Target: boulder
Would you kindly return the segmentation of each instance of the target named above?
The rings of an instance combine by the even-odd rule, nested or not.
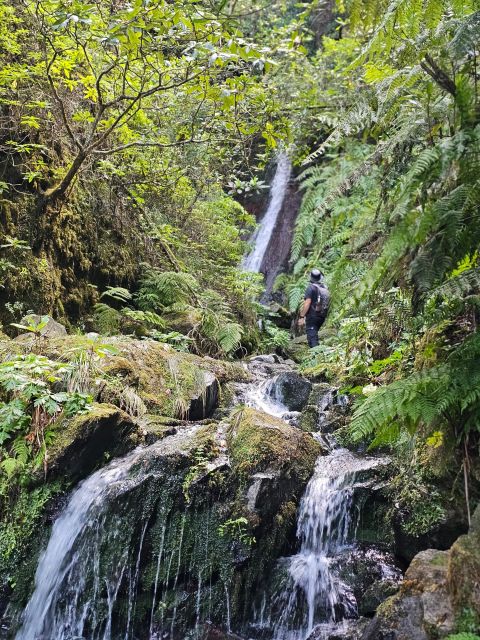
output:
[[[398,593],[384,602],[378,609],[377,615],[367,628],[361,640],[431,640],[446,637],[453,632],[455,625],[455,613],[447,582],[448,552],[429,549],[418,554],[413,560],[405,575],[405,578]]]
[[[272,398],[285,406],[290,411],[301,411],[307,405],[312,387],[312,383],[308,380],[297,373],[293,371],[288,371],[279,374],[275,379],[269,389],[269,394]]]
[[[210,624],[204,624],[199,631],[199,635],[194,636],[200,640],[243,640],[240,636],[223,630],[217,627]]]
[[[454,605],[459,610],[467,608],[474,611],[480,622],[480,505],[474,513],[469,534],[460,536],[450,549],[448,567],[448,584]]]
[[[308,637],[307,640],[325,640],[326,637],[329,640],[360,640],[362,634],[369,622],[369,621],[363,618],[355,620],[345,620],[336,624],[330,624],[318,625]]]
[[[350,588],[356,600],[359,615],[372,616],[379,605],[398,590],[402,577],[402,573],[398,567],[392,554],[383,550],[379,547],[358,545],[353,550],[338,557],[338,569],[342,582]]]
[[[262,519],[270,518],[274,513],[279,511],[287,496],[294,494],[300,497],[313,471],[317,457],[321,454],[321,447],[310,434],[305,433],[281,420],[252,408],[246,408],[233,415],[227,436],[231,464],[233,473],[244,478],[245,490],[243,499],[248,509]]]
[[[62,419],[55,424],[53,429],[56,434],[53,444],[48,451],[48,471],[49,477],[60,477],[75,481],[85,477],[97,467],[105,462],[105,456],[117,456],[125,453],[136,444],[135,440],[129,437],[136,429],[131,417],[113,405],[105,404],[94,404],[92,411],[69,418]]]
[[[40,330],[40,334],[42,337],[49,338],[67,336],[67,331],[65,326],[49,317],[45,326]],[[34,314],[30,314],[21,319],[21,325],[39,325],[45,316]],[[21,334],[22,337],[31,335],[30,333]]]

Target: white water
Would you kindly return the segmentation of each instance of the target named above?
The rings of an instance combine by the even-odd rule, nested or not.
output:
[[[22,617],[22,626],[16,636],[16,640],[111,640],[116,605],[121,586],[126,585],[129,596],[125,638],[131,638],[131,627],[140,575],[140,562],[148,518],[137,529],[135,519],[129,520],[129,502],[109,513],[108,509],[119,496],[126,495],[148,477],[159,474],[151,464],[162,451],[164,444],[160,441],[147,448],[138,448],[126,456],[115,460],[83,481],[72,494],[66,507],[54,524],[47,547],[40,558],[36,573],[34,591]],[[196,431],[197,427],[193,426],[171,439],[173,448],[180,450],[184,439]],[[158,594],[156,583],[152,609]],[[159,562],[164,559],[162,548],[159,552]],[[180,557],[181,545],[175,551]],[[165,516],[169,515],[165,506]]]
[[[182,443],[180,434],[144,449],[138,449],[93,474],[73,492],[66,508],[54,524],[48,545],[40,559],[35,579],[35,588],[24,614],[16,640],[110,640],[120,638],[113,630],[120,591],[129,594],[127,618],[122,640],[132,638],[137,592],[141,577],[140,562],[149,519],[147,509],[139,527],[128,518],[129,503],[109,511],[107,507],[139,484],[148,475],[156,473],[149,463],[163,446],[179,452]],[[356,601],[350,589],[339,578],[335,562],[348,546],[353,524],[351,520],[353,491],[360,483],[357,473],[385,463],[383,459],[359,458],[345,449],[333,449],[330,454],[319,458],[300,505],[297,527],[298,553],[279,562],[285,576],[271,599],[264,596],[256,622],[257,629],[268,629],[273,640],[305,640],[319,623],[327,639],[344,619],[356,615]],[[179,542],[169,549],[165,543],[169,505],[163,502],[158,541],[155,556],[156,567],[150,617],[150,638],[164,638],[166,630],[162,616],[159,636],[154,626],[154,613],[159,603],[164,601],[172,579],[175,587],[178,583],[185,519],[174,537]],[[253,381],[245,396],[245,402],[279,418],[288,412],[282,401],[275,378]],[[196,599],[196,628],[204,618],[201,609],[201,588],[210,578],[202,574],[207,564],[198,566],[198,581]],[[225,624],[230,629],[231,594],[225,583]],[[169,638],[174,636],[176,606],[166,631]],[[209,532],[203,540],[207,561]],[[160,579],[160,567],[167,567],[166,576]],[[195,426],[183,433],[194,432]]]
[[[68,640],[74,637],[83,637],[83,627],[90,603],[85,603],[85,615],[81,615],[76,606],[76,598],[64,602],[64,615],[59,615],[57,607],[66,582],[75,592],[82,582],[82,576],[73,570],[83,549],[74,548],[81,534],[86,528],[90,529],[88,544],[93,547],[98,540],[98,529],[102,522],[97,519],[99,515],[99,508],[109,490],[114,492],[114,487],[126,479],[130,464],[136,460],[139,452],[135,451],[124,459],[116,460],[107,467],[95,473],[86,480],[75,490],[65,510],[55,523],[47,548],[40,559],[35,578],[35,590],[24,612],[22,627],[16,635],[16,640],[35,640],[39,638],[51,638],[57,640]],[[115,586],[111,583],[107,587],[109,606],[115,595]],[[119,566],[119,571],[122,576],[126,567]]]
[[[283,151],[278,157],[276,172],[270,188],[270,201],[266,212],[262,219],[260,224],[252,238],[253,249],[245,258],[243,262],[243,268],[247,271],[256,272],[260,272],[265,255],[267,249],[280,212],[284,201],[292,169],[290,160]]]
[[[250,386],[245,395],[244,401],[247,406],[255,408],[275,417],[281,418],[289,413],[289,409],[283,404],[282,399],[278,391],[278,387],[275,383],[278,376],[274,377]]]
[[[327,456],[322,456],[317,460],[316,467],[301,502],[297,528],[297,537],[300,543],[300,551],[295,555],[282,560],[288,575],[286,582],[276,596],[274,607],[280,614],[274,625],[274,640],[305,640],[319,622],[327,623],[325,629],[331,629],[331,623],[356,615],[356,602],[354,596],[332,568],[332,564],[337,556],[348,547],[352,524],[351,520],[352,500],[357,472],[375,467],[385,462],[380,459],[358,458],[345,449],[335,449]]]

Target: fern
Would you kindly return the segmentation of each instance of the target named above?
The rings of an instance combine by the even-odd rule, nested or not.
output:
[[[141,286],[139,291],[135,298],[141,309],[157,311],[170,307],[175,304],[189,302],[193,304],[200,293],[200,288],[195,278],[188,273],[182,272],[161,271],[157,269],[148,269],[141,280]],[[155,307],[151,309],[150,304],[152,300],[156,302]]]
[[[413,373],[405,378],[379,388],[358,406],[354,414],[351,425],[351,432],[354,440],[358,440],[375,437],[381,442],[388,426],[398,422],[401,427],[412,433],[421,423],[430,427],[442,422],[453,422],[461,426],[465,434],[473,429],[478,431],[477,413],[480,407],[480,334],[474,334],[455,350],[447,361],[437,366]]]
[[[132,299],[131,293],[127,289],[120,287],[113,287],[109,286],[100,296],[100,298],[108,297],[126,304],[128,302]]]

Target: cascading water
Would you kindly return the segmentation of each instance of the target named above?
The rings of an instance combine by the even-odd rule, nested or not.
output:
[[[243,267],[246,271],[256,272],[260,272],[269,243],[284,201],[292,169],[290,160],[286,154],[283,152],[278,155],[276,172],[271,187],[269,204],[266,212],[257,230],[252,238],[253,250],[244,258]]]
[[[185,456],[181,453],[191,445],[198,427],[190,427],[182,432],[145,448],[138,449],[93,474],[73,492],[66,508],[54,524],[48,545],[40,559],[35,578],[35,589],[22,617],[22,625],[15,640],[128,640],[132,638],[173,638],[186,637],[182,627],[178,622],[178,611],[185,604],[177,594],[198,579],[198,592],[190,601],[189,620],[203,621],[208,618],[212,587],[203,588],[202,580],[208,585],[213,572],[219,570],[212,560],[212,554],[228,559],[227,543],[218,538],[210,540],[208,530],[217,530],[220,522],[215,511],[206,506],[203,510],[185,509],[183,494]],[[140,590],[143,596],[141,613],[137,611]],[[228,567],[222,572],[228,576]]]
[[[274,640],[303,640],[308,637],[316,625],[323,623],[327,635],[334,623],[357,615],[356,601],[350,587],[341,580],[334,565],[337,558],[348,548],[352,532],[352,499],[358,479],[358,472],[374,468],[386,461],[376,458],[358,458],[347,450],[338,448],[318,459],[314,473],[307,487],[301,502],[297,527],[297,537],[300,544],[299,552],[293,556],[282,559],[281,564],[287,578],[273,597],[272,609],[277,613],[271,624]]]
[[[213,619],[229,632],[232,621],[232,604],[235,596],[231,581],[236,562],[241,561],[228,538],[217,535],[225,517],[224,504],[212,502],[207,492],[197,492],[195,502],[185,503],[185,484],[195,467],[195,439],[199,426],[190,426],[148,447],[138,449],[94,473],[73,492],[65,509],[54,524],[48,545],[39,561],[33,594],[24,612],[16,640],[179,640],[205,638],[201,627]],[[320,458],[300,504],[297,528],[298,552],[279,561],[265,590],[247,594],[246,606],[258,601],[259,609],[245,637],[269,640],[306,640],[314,628],[316,638],[328,639],[342,620],[356,615],[356,600],[339,567],[351,552],[351,535],[355,525],[352,507],[354,492],[365,480],[363,472],[385,462],[380,459],[358,457],[344,449],[335,448]],[[283,403],[276,371],[283,372],[288,365],[269,364],[264,370],[253,368],[254,382],[239,384],[241,401],[285,420],[291,415]],[[216,436],[220,449],[225,438],[222,423],[218,423]],[[222,453],[212,464],[220,468],[228,463]],[[255,481],[261,483],[268,474],[256,474]],[[327,407],[318,403],[324,414]]]
[[[279,640],[307,640],[315,629],[315,640],[326,640],[341,630],[348,620],[358,617],[357,601],[352,588],[341,576],[342,563],[356,552],[354,541],[358,515],[353,505],[355,491],[369,484],[365,480],[366,472],[387,463],[388,459],[377,457],[360,457],[343,448],[339,448],[332,437],[319,433],[315,435],[329,451],[327,455],[321,456],[317,461],[314,473],[308,484],[301,502],[297,522],[297,538],[299,549],[296,554],[280,559],[272,579],[260,601],[250,631],[255,638]],[[248,400],[266,411],[271,407],[281,418],[282,404],[281,397],[273,392],[274,378],[252,392]],[[320,425],[325,422],[330,404],[343,405],[345,397],[335,397],[330,389],[318,403]],[[389,576],[393,582],[399,579],[399,573],[394,567]]]

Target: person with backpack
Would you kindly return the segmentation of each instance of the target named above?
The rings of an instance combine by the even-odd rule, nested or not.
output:
[[[330,300],[330,294],[328,289],[323,280],[323,273],[318,269],[312,269],[310,276],[310,281],[305,292],[303,305],[300,314],[298,324],[300,328],[305,324],[308,343],[310,349],[319,345],[318,334],[319,330],[325,321],[328,311]]]

